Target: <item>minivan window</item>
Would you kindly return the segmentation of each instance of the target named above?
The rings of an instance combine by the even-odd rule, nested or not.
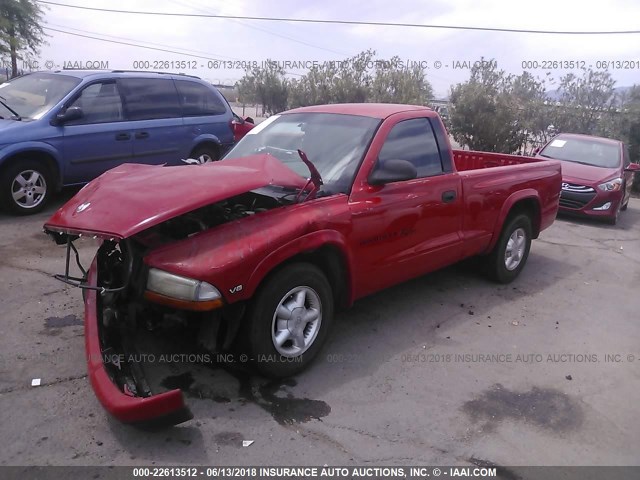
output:
[[[128,78],[119,80],[124,98],[127,115],[128,120],[145,120],[165,118],[176,118],[181,116],[181,110],[176,89],[173,80],[169,79],[139,78]]]
[[[66,75],[43,73],[34,73],[22,76],[0,84],[0,95],[8,106],[15,111],[24,119],[39,119],[80,83],[81,79]]]
[[[123,111],[121,98],[114,80],[111,81],[94,83],[83,89],[79,97],[73,101],[70,107],[78,107],[82,109],[83,114],[82,118],[67,123],[67,125],[93,124],[97,123],[114,122],[123,120]]]
[[[176,80],[176,84],[179,94],[184,114],[184,116],[199,116],[224,114],[226,109],[221,99],[215,93],[212,88],[196,82],[184,80]]]

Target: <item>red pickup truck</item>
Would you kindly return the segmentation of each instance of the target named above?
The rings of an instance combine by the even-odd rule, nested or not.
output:
[[[172,424],[190,418],[180,390],[153,392],[145,382],[143,368],[122,356],[135,351],[138,332],[160,326],[169,319],[200,329],[199,337],[211,347],[224,350],[240,344],[257,369],[266,375],[287,376],[297,373],[316,356],[327,336],[335,310],[374,292],[473,256],[483,256],[490,277],[504,283],[514,280],[526,264],[531,242],[556,218],[561,188],[560,161],[472,151],[453,151],[439,116],[427,107],[384,104],[349,104],[306,107],[275,115],[253,128],[220,162],[182,167],[123,165],[109,171],[87,185],[45,223],[45,230],[60,244],[67,244],[66,271],[57,278],[83,288],[85,299],[86,348],[89,376],[97,395],[107,410],[126,423],[161,419]],[[73,242],[83,234],[103,239],[89,270],[83,270]],[[73,275],[70,264],[75,255],[80,273]]]

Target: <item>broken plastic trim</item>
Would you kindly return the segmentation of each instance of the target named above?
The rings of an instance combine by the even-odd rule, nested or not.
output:
[[[66,234],[67,239],[66,246],[66,251],[65,274],[53,274],[54,278],[66,284],[86,290],[94,290],[100,292],[101,295],[108,293],[118,292],[124,290],[128,287],[133,265],[133,258],[130,252],[129,246],[125,242],[127,241],[120,242],[121,245],[125,244],[126,255],[127,259],[127,274],[123,285],[115,288],[108,288],[100,286],[93,286],[88,283],[88,272],[82,265],[79,254],[76,247],[73,243],[80,235],[74,237],[70,234]],[[71,251],[73,251],[76,263],[83,276],[79,277],[70,275],[70,271]],[[62,244],[56,239],[56,243]]]

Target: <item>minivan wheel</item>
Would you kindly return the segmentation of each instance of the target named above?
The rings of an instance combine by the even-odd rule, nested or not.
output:
[[[246,328],[247,338],[251,362],[260,373],[273,377],[288,377],[306,368],[318,353],[327,337],[333,319],[333,296],[331,287],[326,277],[320,269],[310,263],[297,263],[286,266],[267,279],[257,295],[248,313]]]
[[[219,153],[218,149],[214,146],[203,146],[195,149],[190,156],[190,158],[194,158],[201,164],[213,162],[219,160]]]
[[[52,176],[47,167],[41,162],[34,160],[19,160],[5,168],[0,177],[0,195],[2,203],[9,212],[19,215],[30,215],[41,211],[46,205],[51,195],[53,185]]]
[[[497,243],[487,260],[488,272],[490,277],[494,280],[500,283],[509,283],[515,279],[520,273],[527,261],[531,245],[532,233],[531,220],[526,214],[519,214],[510,219],[504,227]]]

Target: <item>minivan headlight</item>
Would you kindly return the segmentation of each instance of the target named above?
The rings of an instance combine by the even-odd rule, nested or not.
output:
[[[621,189],[622,185],[622,178],[619,177],[598,185],[599,190],[610,192],[611,191],[617,191]]]
[[[222,306],[222,296],[218,289],[209,283],[177,275],[153,267],[149,271],[147,281],[147,290],[145,293],[145,298],[158,303],[162,303],[181,308],[193,310],[208,310]]]

